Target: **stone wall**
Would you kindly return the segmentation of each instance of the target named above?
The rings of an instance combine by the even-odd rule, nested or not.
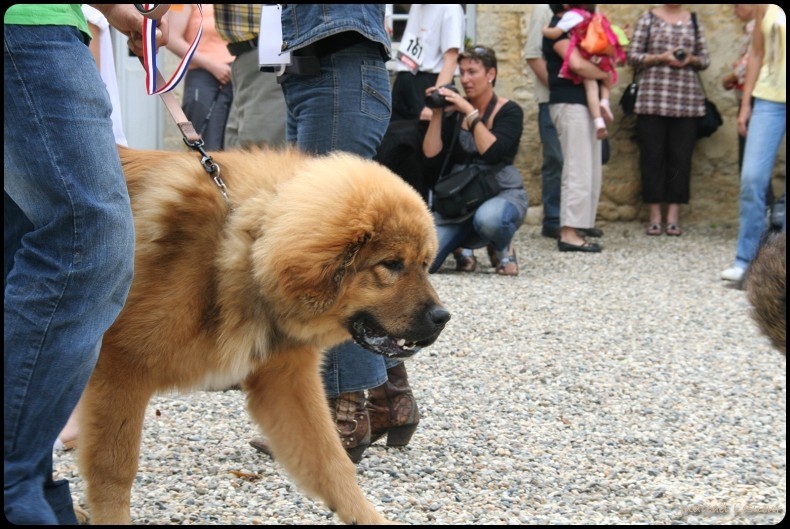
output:
[[[711,65],[702,75],[707,93],[722,113],[725,123],[712,137],[700,140],[696,148],[692,167],[691,202],[681,210],[685,222],[723,222],[738,221],[738,203],[737,108],[733,94],[724,90],[719,82],[738,55],[738,37],[742,31],[742,25],[734,15],[732,5],[718,4],[692,4],[687,7],[696,12],[705,32],[711,55]],[[520,152],[516,163],[522,171],[530,200],[529,223],[536,223],[542,214],[540,196],[540,144],[537,126],[537,106],[533,97],[534,84],[522,55],[530,15],[535,5],[530,4],[478,5],[476,23],[476,42],[496,49],[499,65],[497,93],[519,103],[525,111],[525,125]],[[632,76],[630,66],[619,69],[620,79],[612,94],[612,101],[616,116],[615,122],[610,126],[611,160],[603,169],[603,186],[598,213],[600,219],[606,221],[646,220],[647,209],[641,202],[638,164],[639,154],[634,138],[635,118],[622,116],[617,105],[623,88],[629,83]],[[602,4],[601,9],[614,24],[634,27],[640,15],[655,4]],[[784,188],[786,147],[784,142],[774,172],[774,188],[780,195]]]
[[[692,167],[691,202],[681,210],[684,221],[732,222],[738,219],[737,109],[733,94],[721,88],[720,80],[729,70],[738,53],[738,37],[742,31],[742,24],[734,16],[732,4],[694,4],[687,7],[697,12],[708,41],[712,64],[702,75],[708,96],[714,101],[722,114],[725,124],[711,137],[698,141]],[[521,147],[516,163],[522,172],[530,200],[528,223],[538,223],[542,215],[540,179],[541,155],[537,123],[537,106],[533,97],[534,84],[522,54],[533,4],[477,4],[476,42],[492,47],[497,53],[499,69],[496,92],[519,103],[525,111],[525,124]],[[617,105],[623,88],[629,83],[632,76],[631,68],[623,66],[620,70],[620,79],[612,94],[612,101],[617,119],[610,127],[611,161],[603,168],[603,184],[598,216],[603,221],[621,221],[644,220],[648,210],[641,202],[638,161],[639,153],[634,138],[635,118],[622,116]],[[635,25],[639,15],[656,4],[605,4],[601,8],[611,20],[624,28]],[[774,172],[774,188],[780,195],[784,188],[786,147],[784,142]],[[165,148],[184,149],[177,127],[166,125],[165,130]],[[177,98],[181,98],[180,85],[176,90]],[[174,55],[167,58],[172,62]]]

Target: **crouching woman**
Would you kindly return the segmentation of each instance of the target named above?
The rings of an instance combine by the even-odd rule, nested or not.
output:
[[[426,90],[426,96],[436,92],[446,101],[445,105],[432,109],[432,116],[423,143],[423,152],[429,164],[439,167],[448,158],[444,173],[451,173],[466,167],[469,163],[492,166],[503,165],[495,175],[499,190],[497,194],[483,203],[474,211],[456,218],[447,218],[434,211],[434,216],[439,242],[437,257],[429,270],[436,273],[450,253],[454,253],[457,271],[473,271],[477,267],[473,249],[487,247],[492,266],[499,275],[514,276],[518,274],[518,264],[512,239],[526,216],[528,201],[521,174],[513,163],[518,150],[523,128],[523,111],[517,103],[497,96],[494,90],[497,73],[496,53],[488,47],[476,46],[464,51],[459,57],[460,80],[465,96],[445,87],[432,87]]]

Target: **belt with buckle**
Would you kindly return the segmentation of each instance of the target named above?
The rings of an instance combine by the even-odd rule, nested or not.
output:
[[[346,31],[325,38],[305,47],[295,50],[291,54],[291,64],[285,66],[283,75],[279,75],[277,80],[280,84],[286,80],[289,75],[301,75],[306,76],[319,75],[321,70],[320,59],[326,56],[339,51],[359,42],[367,40],[363,35],[353,31]],[[263,71],[274,71],[274,69],[269,70],[262,68]]]
[[[289,75],[295,75],[312,76],[319,75],[321,70],[320,59],[314,56],[295,56],[291,55],[291,64],[285,66],[282,74],[278,76],[278,83]],[[278,72],[277,68],[269,66],[264,66],[259,69],[264,72]]]
[[[256,49],[258,44],[258,39],[256,36],[255,38],[245,41],[230,43],[227,44],[227,48],[230,54],[237,57],[249,51]]]

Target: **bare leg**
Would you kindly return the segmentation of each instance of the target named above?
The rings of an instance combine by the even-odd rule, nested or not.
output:
[[[603,139],[607,137],[608,133],[604,119],[602,118],[601,111],[599,89],[598,81],[586,79],[583,81],[588,107],[592,116],[596,129],[596,137],[599,139]]]
[[[679,226],[680,204],[669,204],[667,211],[667,235],[676,236],[681,235],[681,231]]]
[[[662,219],[661,204],[649,204],[650,220],[651,224],[662,224]]]
[[[560,240],[563,242],[575,245],[582,245],[586,240],[580,236],[576,228],[572,227],[567,227],[563,226],[561,229],[561,233]]]
[[[649,226],[647,229],[647,235],[661,235],[663,231],[662,224],[662,219],[661,204],[657,204],[649,204],[649,214],[650,218],[649,222]]]
[[[600,101],[600,94],[598,82],[596,80],[584,79],[583,82],[588,108],[593,119],[603,117],[601,116]]]
[[[600,88],[600,100],[601,114],[607,124],[612,123],[614,119],[610,104],[611,82],[611,78],[609,77],[606,79],[601,81]]]
[[[82,400],[80,400],[70,416],[66,424],[58,437],[61,449],[68,450],[72,449],[76,447],[79,430],[78,425]]]
[[[669,204],[667,210],[667,224],[679,224],[680,204]]]

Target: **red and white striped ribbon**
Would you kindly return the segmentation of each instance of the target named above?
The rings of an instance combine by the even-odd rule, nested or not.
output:
[[[144,17],[142,32],[143,40],[143,53],[144,67],[146,71],[146,88],[148,95],[161,94],[173,90],[178,84],[186,73],[189,64],[196,50],[202,35],[202,4],[196,4],[200,14],[200,22],[197,34],[172,76],[162,87],[157,87],[156,42],[156,29],[157,21],[151,18]],[[158,4],[142,4],[143,10],[148,11],[153,10]]]

